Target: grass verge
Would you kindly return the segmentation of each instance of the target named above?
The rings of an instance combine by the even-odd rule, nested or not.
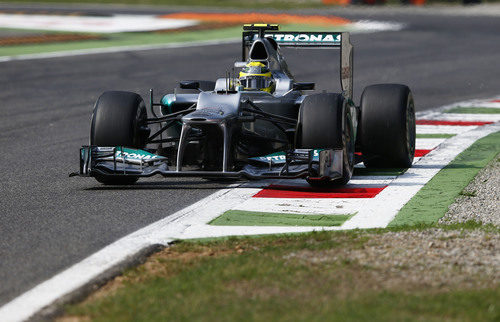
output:
[[[334,215],[331,214],[327,215],[296,214],[276,213],[235,210],[229,210],[224,213],[210,222],[211,225],[236,226],[339,226],[354,215],[353,214],[345,215],[340,214]]]
[[[485,167],[500,151],[500,131],[489,135],[477,141],[459,155],[428,182],[399,212],[389,226],[408,225],[437,222],[446,212],[448,207],[475,176],[479,170]]]
[[[495,321],[499,316],[500,287],[482,270],[472,271],[468,268],[469,258],[456,263],[435,259],[457,253],[451,250],[474,245],[478,260],[497,249],[488,249],[481,243],[489,243],[494,246],[499,236],[477,228],[477,224],[469,226],[462,224],[460,230],[445,230],[435,226],[417,231],[382,229],[365,231],[322,232],[254,238],[242,237],[208,241],[182,241],[150,257],[145,264],[127,271],[79,304],[68,306],[65,315],[58,321],[162,321],[166,320],[181,321],[233,321],[237,320],[252,321],[376,321],[423,320],[427,321],[466,320]],[[472,266],[481,269],[489,266],[485,264]],[[474,244],[472,238],[477,238],[480,231],[480,240]],[[422,256],[427,252],[434,256]]]

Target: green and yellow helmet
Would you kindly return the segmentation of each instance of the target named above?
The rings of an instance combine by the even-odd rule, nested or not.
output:
[[[264,64],[260,62],[250,62],[245,66],[239,74],[239,81],[241,85],[246,90],[260,90],[265,91],[271,93],[274,91],[274,81],[271,73],[268,67]]]

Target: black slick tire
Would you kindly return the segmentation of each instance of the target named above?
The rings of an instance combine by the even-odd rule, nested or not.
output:
[[[102,94],[96,102],[93,112],[90,135],[90,144],[100,146],[122,146],[139,149],[144,147],[149,133],[149,129],[146,122],[147,114],[143,99],[137,93],[118,91],[109,91]],[[138,177],[109,176],[99,175],[95,175],[96,180],[104,184],[110,184],[121,185],[132,184],[138,180]]]
[[[361,112],[359,138],[363,157],[363,161],[366,167],[375,168],[387,168],[391,167],[406,168],[410,167],[414,159],[416,131],[415,120],[415,108],[412,94],[408,86],[397,84],[377,84],[365,88],[361,98]]]
[[[344,101],[342,95],[338,94],[323,93],[310,95],[305,98],[301,105],[299,113],[299,119],[296,132],[296,140],[295,145],[297,148],[312,149],[342,149],[344,154],[343,158],[344,162],[342,170],[343,174],[342,178],[334,180],[327,179],[317,180],[310,178],[305,179],[313,186],[317,186],[321,187],[326,186],[346,184],[351,179],[354,162],[354,138],[350,111]]]

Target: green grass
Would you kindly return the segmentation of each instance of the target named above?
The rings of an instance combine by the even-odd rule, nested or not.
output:
[[[345,232],[324,232],[255,238],[233,238],[208,242],[192,241],[183,241],[151,257],[146,264],[127,271],[121,278],[82,303],[66,307],[66,316],[77,316],[96,321],[322,321],[441,321],[445,320],[468,321],[496,321],[500,313],[498,304],[500,289],[494,285],[485,289],[465,289],[458,287],[443,288],[421,284],[382,287],[378,278],[389,279],[395,277],[388,272],[381,272],[376,268],[361,265],[344,257],[334,257],[343,249],[354,251],[363,249],[372,242],[373,238],[368,232],[349,231]],[[389,230],[376,230],[381,233]],[[312,261],[306,258],[318,258]]]
[[[224,213],[210,222],[209,224],[214,225],[239,226],[339,226],[354,215],[353,214],[345,215],[320,215],[298,214],[276,213],[251,211],[233,210],[229,210]]]
[[[445,111],[445,113],[470,114],[500,114],[500,108],[496,108],[476,107],[458,107]]]
[[[496,132],[485,137],[477,141],[471,146],[459,155],[428,182],[399,212],[389,226],[406,225],[413,225],[423,223],[433,223],[440,219],[446,212],[448,207],[475,176],[479,170],[486,166],[500,151],[500,132]]]
[[[438,133],[434,134],[416,134],[416,138],[450,138],[456,135],[454,134],[445,134]]]

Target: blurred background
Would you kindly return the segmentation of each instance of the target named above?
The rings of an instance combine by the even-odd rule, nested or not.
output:
[[[99,1],[67,0],[45,1],[0,1],[0,166],[2,170],[0,231],[0,306],[41,282],[116,240],[199,200],[224,186],[206,181],[149,179],[131,189],[116,190],[97,187],[93,180],[70,180],[67,174],[78,170],[78,148],[89,141],[90,119],[95,101],[104,90],[120,90],[138,92],[148,103],[150,87],[155,90],[155,102],[185,79],[214,80],[223,76],[241,56],[241,26],[245,23],[279,23],[283,30],[314,31],[349,31],[354,48],[354,97],[357,104],[364,86],[377,83],[400,83],[409,85],[413,92],[418,112],[469,99],[496,97],[500,94],[500,71],[499,56],[500,4],[494,1],[383,0],[259,0],[255,1],[219,0],[115,0]],[[287,49],[284,53],[297,80],[317,82],[317,90],[339,90],[338,53],[328,50],[307,50]]]

